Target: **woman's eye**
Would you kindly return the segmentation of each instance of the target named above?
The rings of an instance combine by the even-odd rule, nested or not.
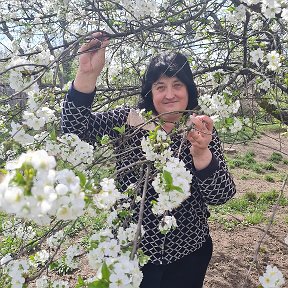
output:
[[[166,88],[163,86],[157,86],[156,90],[157,88],[157,91],[162,91]]]
[[[181,83],[175,83],[174,86],[175,88],[179,88],[182,87],[183,84]]]

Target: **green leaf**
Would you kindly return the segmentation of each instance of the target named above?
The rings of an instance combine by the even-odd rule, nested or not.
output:
[[[17,170],[15,177],[14,175],[13,181],[19,185],[19,186],[21,185],[25,185],[26,183],[26,182],[22,174],[18,171]]]
[[[102,266],[101,272],[102,274],[102,279],[108,280],[109,282],[110,273],[109,269],[105,261]]]
[[[100,279],[88,284],[88,288],[109,288],[109,282],[105,281],[107,280]]]
[[[74,287],[77,288],[85,287],[85,283],[82,277],[80,276],[78,276],[78,282],[76,286]]]
[[[85,186],[86,182],[86,176],[84,175],[85,174],[79,171],[77,171],[76,175],[79,177],[80,181],[80,186],[83,188]]]
[[[169,172],[165,170],[163,170],[163,177],[165,181],[165,183],[168,189],[170,190],[171,187],[173,183],[173,179],[170,172]]]
[[[118,216],[121,218],[125,218],[131,214],[131,212],[126,210],[121,210],[118,212]]]
[[[55,128],[56,127],[52,127],[52,128],[49,134],[50,134],[50,138],[55,141],[57,140],[57,132]]]
[[[284,84],[288,86],[288,73],[285,73],[284,80]]]
[[[179,192],[184,193],[183,189],[181,187],[177,186],[171,185],[170,189],[171,187],[171,190],[175,190]]]
[[[110,139],[108,135],[105,135],[96,141],[100,142],[101,145],[105,145],[109,143]]]
[[[49,264],[49,268],[50,270],[54,270],[58,268],[59,264],[58,266],[58,262],[54,261],[56,262],[53,262]]]
[[[122,127],[117,127],[117,126],[112,129],[114,130],[120,133],[120,134],[124,134],[125,132],[125,125],[120,126]]]
[[[233,118],[226,118],[225,120],[225,124],[230,125],[232,125],[234,122]]]
[[[153,199],[155,200],[151,200],[151,202],[150,202],[152,206],[157,204],[158,203],[157,200]]]
[[[0,174],[6,175],[8,172],[8,171],[4,169],[0,169]]]

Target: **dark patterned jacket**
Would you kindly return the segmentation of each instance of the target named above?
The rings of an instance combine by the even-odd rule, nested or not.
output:
[[[213,155],[212,160],[208,167],[200,171],[195,170],[189,148],[189,142],[180,135],[175,134],[171,137],[172,142],[170,146],[175,153],[185,164],[192,174],[191,196],[184,201],[181,205],[168,214],[176,218],[178,227],[164,235],[159,232],[159,224],[162,217],[156,216],[151,212],[151,201],[157,197],[150,180],[148,186],[143,221],[145,233],[141,242],[141,247],[146,255],[150,256],[150,262],[157,264],[165,264],[173,262],[200,248],[209,235],[209,228],[207,222],[209,215],[207,204],[216,205],[226,203],[235,193],[235,185],[224,161],[220,142],[215,130],[209,148]],[[135,110],[125,107],[119,108],[105,112],[91,113],[91,108],[95,93],[87,94],[81,93],[71,87],[63,103],[62,118],[62,129],[64,133],[75,133],[83,140],[94,144],[98,136],[109,135],[111,139],[115,139],[114,144],[117,157],[116,169],[124,172],[116,177],[123,192],[130,184],[143,182],[143,169],[134,166],[127,170],[121,169],[144,158],[141,147],[141,140],[148,135],[148,130],[154,128],[150,125],[139,128],[139,120],[135,115]],[[125,135],[131,135],[123,138],[113,127],[120,127],[125,125]],[[139,210],[139,205],[135,206],[135,216]]]

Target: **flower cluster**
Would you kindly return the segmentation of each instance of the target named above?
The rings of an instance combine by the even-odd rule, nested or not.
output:
[[[78,264],[75,260],[75,257],[81,255],[83,252],[82,248],[77,244],[69,246],[67,250],[66,251],[65,263],[69,268],[74,269],[78,268]]]
[[[4,236],[9,236],[13,238],[17,238],[25,241],[29,241],[29,240],[33,239],[36,234],[34,231],[33,227],[31,226],[24,225],[24,223],[18,219],[15,219],[15,221],[4,221],[2,224],[2,228],[3,232],[2,232]]]
[[[233,119],[229,116],[238,112],[240,106],[240,102],[241,101],[237,100],[233,102],[227,98],[231,94],[228,92],[224,92],[221,94],[215,94],[211,96],[207,94],[200,96],[198,101],[201,108],[205,114],[212,116],[214,122],[229,120],[225,122],[225,130],[230,129],[232,133],[235,133],[242,129],[242,124],[239,119],[235,117]]]
[[[137,225],[133,223],[130,223],[130,225],[128,228],[124,229],[123,227],[119,227],[117,237],[118,240],[121,245],[125,245],[133,241],[136,233],[137,227]],[[142,225],[141,227],[141,235],[144,235],[145,231]]]
[[[47,276],[42,276],[42,277],[37,279],[36,282],[36,287],[39,288],[51,288],[49,287],[56,288],[68,288],[70,287],[67,281],[61,280],[59,280],[49,281]]]
[[[7,163],[6,168],[8,171],[4,179],[0,184],[0,208],[4,211],[10,214],[14,214],[18,217],[33,220],[39,224],[46,224],[50,222],[52,216],[60,220],[68,220],[75,219],[84,213],[84,194],[81,190],[79,178],[75,175],[73,171],[66,169],[59,171],[55,171],[56,162],[54,157],[48,155],[46,151],[41,150],[24,153],[20,156],[18,160],[12,161]]]
[[[152,16],[153,15],[154,15],[157,10],[158,9],[154,9],[157,7],[157,1],[153,0],[148,0],[150,1],[144,0],[118,0],[119,3],[125,7],[125,9],[129,11],[129,14],[127,14],[128,18],[140,19],[148,15]]]
[[[259,83],[258,83],[257,87],[258,89],[262,89],[266,91],[270,89],[271,85],[271,83],[268,78],[263,81]]]
[[[23,125],[20,124],[13,121],[11,123],[11,128],[12,128],[9,134],[12,136],[15,141],[23,145],[28,145],[33,143],[34,141],[34,137],[26,133],[25,129],[24,129]]]
[[[251,62],[256,64],[257,65],[261,64],[258,62],[261,61],[262,61],[264,56],[264,53],[262,49],[261,48],[257,48],[257,49],[250,52],[251,60]]]
[[[47,239],[47,244],[50,248],[54,248],[58,247],[61,243],[64,237],[64,233],[62,229],[61,231],[58,231],[54,234],[48,238]]]
[[[25,276],[26,274],[29,270],[30,266],[29,261],[25,260],[11,260],[5,267],[6,272],[11,278],[11,287],[23,287],[23,286],[25,282]]]
[[[172,156],[172,152],[169,146],[170,142],[170,140],[167,136],[167,135],[164,131],[157,129],[156,130],[156,131],[151,132],[149,136],[145,139],[144,137],[141,142],[141,146],[147,160],[161,162],[161,163],[165,163],[166,159],[170,158]]]
[[[137,256],[134,260],[130,260],[130,251],[125,252],[121,251],[120,240],[116,240],[110,229],[104,229],[91,236],[91,247],[94,247],[89,251],[88,256],[89,264],[91,268],[96,270],[96,276],[90,279],[89,282],[98,281],[96,280],[103,279],[109,281],[109,288],[124,287],[139,287],[143,276],[139,268]],[[127,237],[131,238],[130,230],[127,234],[124,229],[122,235],[118,235],[122,243],[126,243]]]
[[[275,71],[281,66],[280,60],[280,54],[275,51],[271,51],[271,52],[267,54],[267,59],[269,63],[270,64],[266,67],[270,70]]]
[[[261,3],[261,11],[264,15],[266,17],[269,19],[275,18],[277,14],[280,14],[282,9],[282,15],[281,15],[284,19],[285,17],[285,8],[281,9],[283,5],[284,7],[285,1],[281,0],[241,0],[241,2],[245,3],[250,6],[251,5],[253,5]]]
[[[107,210],[111,208],[118,200],[124,198],[125,196],[119,192],[115,185],[114,180],[115,179],[111,179],[105,178],[100,182],[101,187],[102,187],[101,191],[93,196],[93,199],[95,204],[97,208]]]
[[[83,141],[75,134],[67,134],[57,137],[57,142],[50,139],[46,141],[45,149],[49,154],[68,162],[72,164],[79,171],[83,171],[88,165],[92,163],[93,159],[93,154],[94,150],[93,146]]]
[[[58,267],[65,267],[70,271],[77,269],[79,265],[79,263],[76,259],[76,257],[81,255],[85,252],[84,251],[79,244],[77,244],[69,246],[64,255],[58,259],[56,260],[58,261],[54,262],[54,265]]]
[[[153,186],[158,195],[157,203],[154,204],[152,208],[153,213],[159,215],[163,214],[166,210],[171,211],[176,208],[186,199],[190,196],[190,185],[192,180],[192,176],[190,172],[186,170],[185,164],[177,158],[172,157],[167,160],[166,164],[161,171],[152,182],[152,186]]]
[[[26,92],[32,91],[36,92],[40,90],[37,84],[31,82],[34,82],[34,77],[32,76],[32,72],[34,68],[34,66],[32,62],[20,57],[13,57],[10,63],[7,67],[8,68],[12,70],[10,70],[9,79],[10,87],[16,91],[18,92],[24,90],[26,87]],[[31,86],[27,88],[30,84]]]
[[[24,111],[23,114],[23,120],[24,118],[23,124],[27,125],[28,127],[33,129],[36,130],[40,130],[45,124],[53,122],[55,119],[54,111],[47,107],[42,107],[40,108],[34,112],[32,111]]]
[[[233,102],[227,102],[227,98],[224,94],[229,94],[230,96],[230,93],[226,92],[222,94],[215,94],[211,96],[207,94],[202,95],[199,99],[199,104],[204,113],[208,115],[215,115],[219,116],[220,119],[224,119],[229,117],[232,114],[236,114],[240,106],[240,102],[241,101],[237,100]]]
[[[227,125],[227,126],[229,129],[230,133],[236,133],[242,130],[243,126],[243,125],[250,126],[251,126],[251,122],[249,118],[244,118],[246,117],[241,118],[241,119],[237,117],[233,117],[226,119]],[[229,130],[225,127],[224,127],[220,130],[224,133],[228,131]],[[217,118],[215,122],[215,117],[214,119],[215,123],[217,120]],[[228,125],[229,122],[229,127]]]
[[[148,160],[153,161],[155,166],[159,171],[152,183],[152,185],[158,194],[158,199],[153,204],[152,211],[156,214],[163,214],[166,210],[170,211],[178,207],[190,194],[190,185],[192,180],[192,176],[190,172],[186,170],[184,162],[179,160],[178,158],[172,157],[172,152],[169,146],[170,140],[165,132],[156,128],[155,131],[150,132],[150,134],[147,138],[143,138],[141,142],[143,152]]]
[[[171,230],[172,230],[178,227],[176,220],[174,216],[164,216],[159,225],[159,229],[162,234],[166,234]]]
[[[35,267],[39,266],[39,265],[43,266],[47,261],[48,260],[50,255],[49,254],[46,250],[39,250],[41,251],[37,251],[30,261],[30,264]]]
[[[285,281],[282,272],[275,266],[268,265],[264,274],[258,278],[263,288],[278,288],[283,287],[281,286],[285,284]]]

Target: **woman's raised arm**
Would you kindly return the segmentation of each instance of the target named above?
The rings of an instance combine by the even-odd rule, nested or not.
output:
[[[104,32],[97,32],[92,34],[89,42],[82,45],[78,52],[80,52],[79,61],[79,65],[74,83],[74,87],[77,91],[88,94],[93,92],[95,90],[97,78],[98,78],[104,66],[105,62],[105,52],[106,48],[109,44],[108,36],[106,36]]]

